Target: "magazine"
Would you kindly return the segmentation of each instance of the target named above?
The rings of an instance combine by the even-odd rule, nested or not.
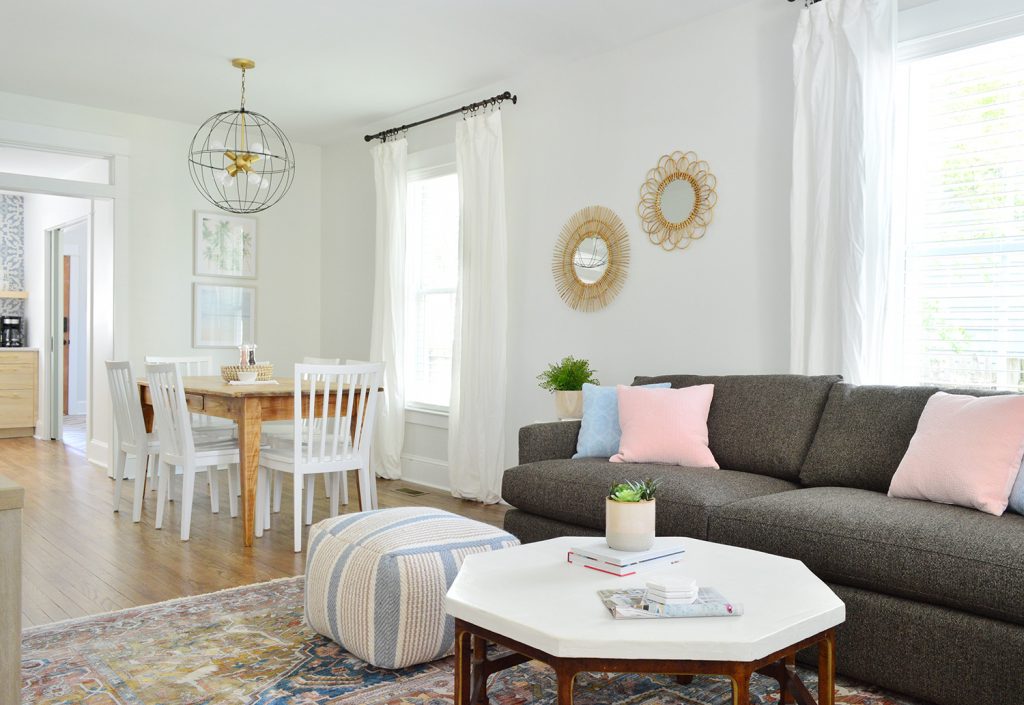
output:
[[[744,614],[742,605],[729,601],[719,592],[713,588],[701,587],[696,601],[690,604],[664,605],[646,600],[646,588],[598,590],[598,594],[604,605],[615,619],[673,618],[696,617],[737,616]]]

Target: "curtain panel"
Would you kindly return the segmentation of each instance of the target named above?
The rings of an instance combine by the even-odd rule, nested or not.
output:
[[[880,382],[883,372],[885,318],[890,254],[891,169],[894,114],[893,96],[896,0],[823,0],[801,10],[793,46],[795,91],[793,169],[791,205],[791,371],[804,374],[843,374],[848,381],[859,383]]]
[[[456,157],[460,194],[460,265],[452,365],[452,386],[449,416],[449,470],[452,495],[494,504],[500,500],[501,480],[504,471],[507,337],[507,245],[501,114],[496,110],[459,121],[456,128]]]
[[[379,400],[371,457],[371,470],[381,477],[391,479],[401,477],[401,458],[404,440],[405,410],[404,387],[404,336],[407,170],[407,142],[404,138],[395,141],[383,142],[372,147],[376,190],[376,218],[375,269],[370,359],[385,363],[384,392]]]

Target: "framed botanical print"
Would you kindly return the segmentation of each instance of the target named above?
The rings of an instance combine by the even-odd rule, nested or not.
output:
[[[233,348],[245,343],[251,343],[255,341],[256,295],[255,287],[197,283],[193,284],[193,346],[197,348]]]
[[[256,278],[256,219],[217,213],[196,211],[195,215],[194,232],[194,267],[196,276]]]

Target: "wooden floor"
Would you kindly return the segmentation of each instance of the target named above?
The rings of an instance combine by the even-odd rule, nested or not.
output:
[[[287,482],[281,513],[273,516],[272,529],[247,550],[242,547],[241,519],[228,516],[226,483],[221,472],[221,511],[216,516],[209,511],[209,495],[204,482],[198,482],[189,542],[179,541],[178,502],[170,503],[162,531],[154,528],[155,493],[147,494],[141,524],[131,523],[132,482],[125,481],[120,513],[112,512],[113,483],[104,471],[87,463],[81,454],[59,442],[24,439],[0,440],[0,473],[26,488],[23,548],[23,623],[26,627],[299,574],[303,571],[305,553],[293,553],[290,489]],[[506,507],[459,500],[443,492],[402,481],[378,480],[379,506],[434,506],[500,526]],[[313,521],[326,517],[328,508],[319,481]],[[356,511],[354,474],[350,473],[352,503],[341,511]],[[404,494],[403,489],[424,492],[419,496]]]

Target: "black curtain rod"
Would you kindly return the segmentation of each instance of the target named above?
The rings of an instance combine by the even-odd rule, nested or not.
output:
[[[804,0],[805,7],[816,3],[820,1],[821,0]],[[796,0],[787,0],[792,3]]]
[[[366,142],[376,139],[384,140],[393,135],[421,125],[454,115],[468,112],[492,105],[497,105],[509,99],[513,104],[517,104],[517,96],[508,91],[500,94],[484,100],[478,101],[444,113],[408,124],[382,131],[375,134],[363,136]]]

